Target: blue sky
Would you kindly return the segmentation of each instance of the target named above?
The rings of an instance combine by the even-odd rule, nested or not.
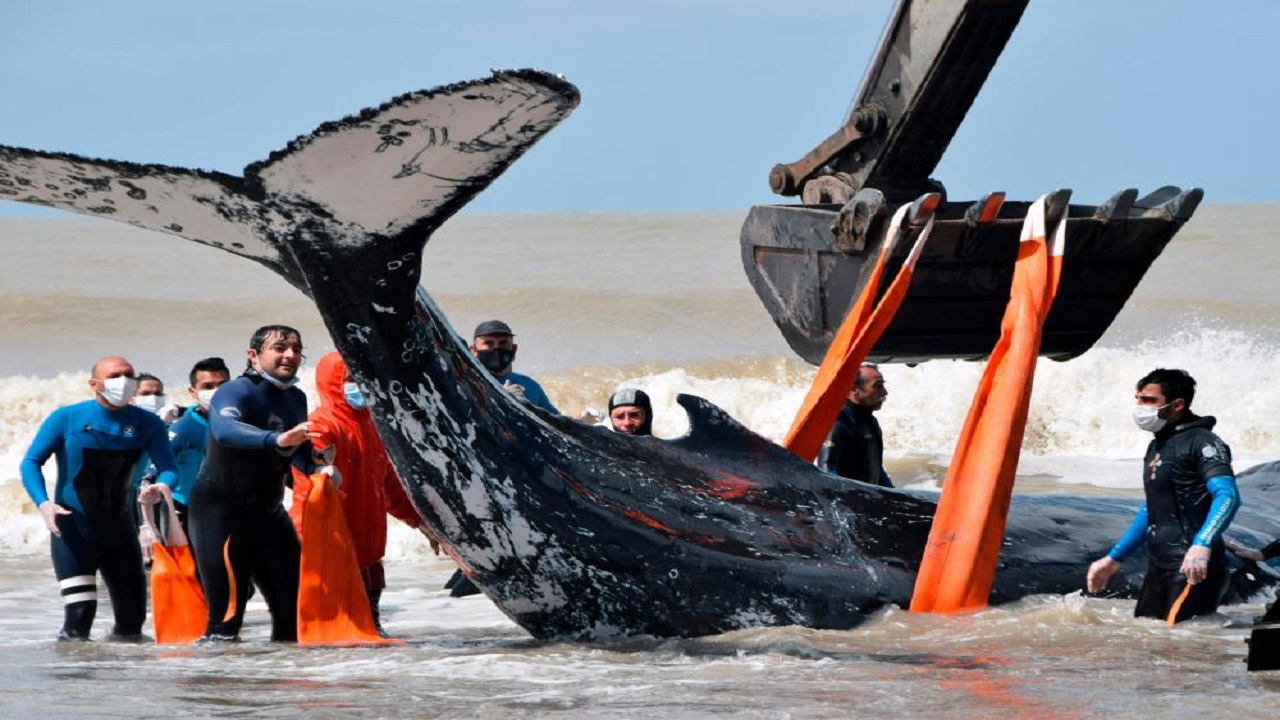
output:
[[[480,212],[671,210],[737,210],[776,200],[765,182],[773,163],[794,161],[840,125],[892,7],[892,0],[850,0],[822,5],[758,0],[515,1],[155,0],[2,0],[0,15],[0,143],[112,158],[199,167],[233,173],[315,126],[404,92],[487,75],[490,68],[536,67],[563,74],[582,90],[582,106],[469,207]],[[1005,190],[1011,199],[1029,199],[1057,187],[1072,187],[1077,202],[1097,203],[1127,186],[1147,191],[1164,184],[1205,187],[1208,203],[1280,200],[1280,184],[1273,177],[1280,153],[1272,139],[1280,105],[1276,77],[1280,4],[1271,0],[1034,0],[936,172],[954,199],[975,199],[988,190]],[[0,201],[0,216],[38,211]]]

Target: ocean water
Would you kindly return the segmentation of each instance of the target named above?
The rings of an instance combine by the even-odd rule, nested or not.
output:
[[[96,643],[71,648],[51,642],[62,617],[44,530],[18,480],[18,461],[40,422],[54,407],[87,398],[87,369],[99,355],[121,354],[166,380],[171,396],[182,397],[186,370],[195,359],[218,354],[237,366],[254,327],[271,322],[298,326],[312,359],[332,348],[319,317],[307,299],[264,268],[212,249],[113,223],[61,217],[0,219],[0,658],[0,716],[64,716],[567,717],[811,717],[870,716],[1067,717],[1162,714],[1270,717],[1280,711],[1280,676],[1244,672],[1246,626],[1262,605],[1244,605],[1174,628],[1131,618],[1132,602],[1072,596],[1040,597],[962,617],[918,616],[890,608],[852,632],[775,627],[684,641],[640,639],[588,645],[535,642],[482,597],[451,599],[441,588],[453,565],[428,553],[418,534],[393,526],[388,561],[387,628],[406,642],[381,649],[307,649],[269,645],[265,606],[252,604],[244,643],[234,648],[170,648]],[[744,278],[737,244],[741,213],[463,215],[450,221],[428,246],[422,282],[463,335],[486,318],[504,318],[517,332],[517,369],[536,376],[566,414],[599,407],[619,384],[642,386],[655,399],[655,433],[674,438],[687,428],[676,393],[702,394],[762,435],[782,437],[814,372],[793,357]],[[1280,457],[1280,385],[1273,381],[1280,338],[1280,294],[1273,282],[1280,260],[1271,249],[1280,205],[1206,205],[1176,238],[1097,347],[1071,362],[1039,364],[1017,491],[1140,495],[1139,461],[1147,438],[1128,419],[1134,381],[1153,366],[1184,367],[1199,379],[1197,411],[1214,415],[1241,468]],[[938,487],[982,364],[944,361],[884,368],[891,395],[880,415],[888,446],[887,466],[899,485]],[[111,622],[104,601],[95,632],[105,635]]]

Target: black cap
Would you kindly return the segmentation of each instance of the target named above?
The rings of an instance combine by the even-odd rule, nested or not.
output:
[[[505,322],[498,320],[490,320],[481,323],[476,327],[472,338],[490,335],[498,335],[502,334],[515,336],[510,328]]]

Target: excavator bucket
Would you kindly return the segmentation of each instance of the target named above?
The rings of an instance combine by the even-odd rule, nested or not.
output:
[[[832,338],[860,290],[884,244],[889,219],[897,208],[875,191],[863,190],[846,205],[769,205],[752,207],[741,233],[742,258],[749,280],[793,350],[808,362],[819,365]],[[912,283],[899,311],[867,358],[874,361],[914,363],[935,358],[981,359],[988,354],[999,335],[1018,250],[1019,236],[1029,202],[1005,202],[995,193],[975,203],[948,202],[936,212],[930,241],[918,261]],[[1202,190],[1164,187],[1138,200],[1136,190],[1123,191],[1099,206],[1070,205],[1051,208],[1051,215],[1067,211],[1067,240],[1060,289],[1043,331],[1040,355],[1058,360],[1073,358],[1090,348],[1108,328],[1156,257],[1195,210],[1203,195]],[[888,273],[896,272],[912,244],[900,242],[885,266]]]
[[[741,232],[742,256],[748,278],[792,348],[809,363],[818,364],[885,242],[887,220],[897,208],[931,192],[943,197],[926,251],[919,259],[905,301],[867,359],[911,363],[936,358],[983,359],[998,337],[1028,202],[1005,202],[1003,193],[993,193],[976,202],[950,201],[941,182],[930,177],[1025,10],[1028,0],[898,0],[844,124],[796,162],[776,165],[769,173],[770,188],[781,196],[799,196],[803,204],[753,206]],[[1058,294],[1043,331],[1040,355],[1062,360],[1084,353],[1106,331],[1149,267],[1202,200],[1202,190],[1162,187],[1140,198],[1136,190],[1126,190],[1097,206],[1066,205],[1067,191],[1055,193],[1049,209],[1052,221],[1067,212],[1067,247]],[[905,256],[909,241],[891,252]]]

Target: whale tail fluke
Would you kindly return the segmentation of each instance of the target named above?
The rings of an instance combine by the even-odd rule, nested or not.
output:
[[[407,94],[341,120],[325,124],[245,169],[244,177],[176,167],[91,159],[76,155],[0,146],[0,199],[32,203],[116,221],[179,236],[249,258],[278,273],[309,296],[314,294],[298,264],[328,256],[331,266],[346,268],[348,258],[363,258],[361,265],[420,264],[420,251],[432,232],[486,187],[577,106],[580,97],[575,86],[554,75],[534,70],[497,71],[490,77]]]
[[[221,173],[161,165],[108,160],[0,145],[0,199],[39,205],[118,222],[181,237],[254,260],[286,278],[293,286],[306,289],[302,276],[265,230],[282,219],[249,197],[243,179]]]
[[[553,75],[533,70],[497,71],[489,78],[406,94],[338,121],[326,123],[245,170],[246,183],[276,204],[309,209],[315,215],[364,236],[396,237],[424,229],[428,234],[479,193],[576,107],[580,96],[573,85]],[[350,238],[338,238],[334,242],[350,242]]]

